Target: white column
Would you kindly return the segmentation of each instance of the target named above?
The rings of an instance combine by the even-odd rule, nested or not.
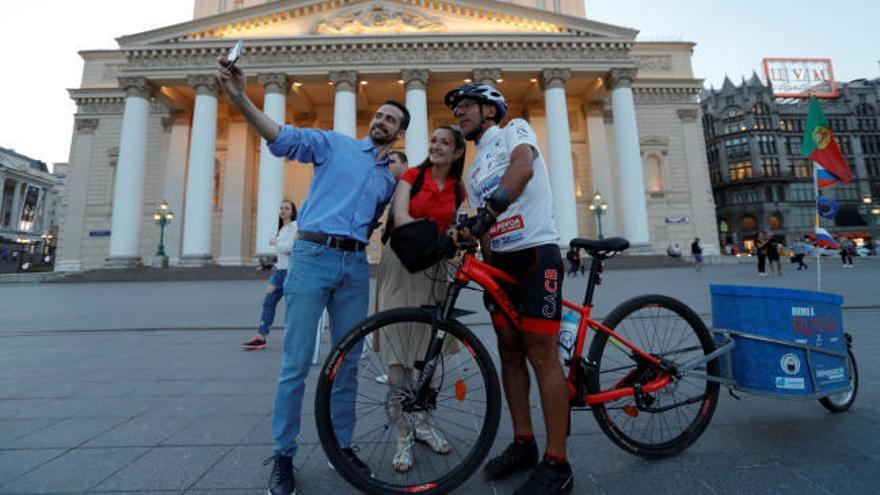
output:
[[[220,239],[220,253],[217,263],[223,266],[240,266],[246,263],[246,247],[242,233],[245,222],[244,211],[250,211],[245,202],[245,193],[247,184],[249,159],[253,150],[250,137],[248,123],[242,121],[230,121],[228,128],[226,161],[223,180],[222,213]]]
[[[5,192],[5,185],[6,177],[4,173],[0,172],[0,227],[2,227],[3,217],[3,204]]]
[[[93,142],[100,121],[95,118],[76,118],[75,123],[75,130],[71,145],[68,169],[64,186],[65,190],[63,203],[64,211],[64,219],[59,229],[58,250],[56,254],[55,271],[62,272],[80,271],[82,267],[82,251],[84,224],[85,206],[87,194],[89,171],[92,162]]]
[[[121,131],[121,136],[115,181],[109,256],[106,263],[107,268],[123,268],[141,264],[140,251],[140,240],[144,194],[144,180],[149,108],[150,87],[145,78],[120,78],[120,85],[127,93]]]
[[[210,264],[212,259],[211,250],[211,241],[216,144],[217,99],[213,85],[213,78],[209,76],[191,76],[187,81],[195,89],[196,95],[188,165],[185,203],[183,244],[181,264],[187,266],[199,266]]]
[[[329,75],[331,81],[335,87],[334,118],[334,130],[347,135],[356,139],[357,129],[356,88],[357,86],[357,71],[332,71]]]
[[[24,199],[26,192],[27,182],[17,182],[14,188],[13,203],[13,207],[10,226],[14,231],[20,231],[22,210],[24,205]]]
[[[635,69],[613,70],[607,79],[607,86],[611,91],[619,175],[621,182],[621,212],[623,216],[623,233],[633,246],[640,246],[644,249],[650,245],[642,162],[640,152],[640,146],[632,87],[632,83],[636,73]]]
[[[191,127],[188,112],[172,112],[165,124],[166,130],[170,132],[168,148],[166,159],[164,185],[164,199],[175,214],[175,218],[165,229],[164,247],[169,259],[169,264],[173,266],[179,265],[180,261],[184,205],[184,186],[186,182],[186,168]]]
[[[547,156],[548,169],[553,196],[554,213],[561,244],[566,246],[572,238],[577,237],[577,217],[570,132],[565,89],[565,83],[570,77],[570,71],[566,69],[545,69],[542,73],[542,84],[544,91],[548,143]]]
[[[429,137],[427,100],[426,89],[429,78],[429,70],[403,70],[401,74],[405,84],[406,100],[406,106],[410,114],[410,123],[406,133],[406,153],[410,165],[415,166],[423,162],[428,154]]]
[[[705,165],[706,152],[701,123],[698,119],[698,108],[681,108],[677,112],[682,124],[683,138],[687,169],[689,191],[691,198],[691,207],[695,236],[700,238],[704,254],[721,254],[717,242],[718,236],[714,201],[707,167]]]
[[[283,198],[284,188],[284,158],[274,156],[269,150],[268,144],[265,140],[261,139],[257,205],[256,246],[256,256],[267,256],[275,254],[275,248],[269,244],[269,238],[276,236],[279,206]],[[264,99],[263,112],[280,125],[285,123],[286,98],[290,87],[287,76],[283,74],[261,74],[257,79],[264,88]]]
[[[584,112],[586,116],[586,121],[591,174],[595,191],[584,191],[588,198],[597,191],[601,193],[605,202],[610,205],[602,220],[603,233],[605,237],[612,237],[617,235],[617,214],[619,207],[615,191],[604,119],[604,104],[592,102],[584,104]]]

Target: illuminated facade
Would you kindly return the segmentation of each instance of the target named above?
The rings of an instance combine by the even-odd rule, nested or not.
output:
[[[13,250],[33,252],[31,246],[45,243],[47,235],[56,235],[55,226],[56,201],[61,183],[58,177],[50,173],[45,163],[17,153],[13,150],[0,147],[0,250]]]
[[[364,136],[373,110],[389,97],[405,102],[414,117],[405,141],[399,144],[416,164],[426,156],[429,130],[452,119],[441,100],[446,92],[468,79],[497,85],[510,103],[511,116],[528,118],[548,159],[557,225],[565,242],[573,236],[596,236],[596,224],[587,207],[597,189],[611,206],[603,220],[604,235],[625,235],[642,252],[662,252],[670,242],[685,245],[695,237],[715,239],[715,217],[696,102],[702,82],[694,78],[691,67],[692,43],[635,43],[636,31],[587,19],[578,1],[334,0],[219,1],[198,0],[193,21],[118,38],[118,49],[80,52],[85,61],[82,85],[70,92],[77,105],[68,179],[69,211],[62,229],[58,270],[76,270],[104,266],[127,266],[144,262],[155,250],[159,233],[149,214],[164,199],[178,215],[164,239],[173,265],[246,265],[262,254],[272,252],[267,240],[274,234],[278,204],[284,196],[301,205],[308,189],[312,169],[270,156],[261,141],[211,85],[217,59],[239,38],[246,42],[240,65],[250,75],[248,95],[276,120]],[[374,261],[381,255],[376,241],[368,251]],[[111,231],[109,238],[89,233]],[[707,253],[718,249],[709,241]]]

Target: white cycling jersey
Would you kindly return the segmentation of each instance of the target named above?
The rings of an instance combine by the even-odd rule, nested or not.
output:
[[[550,243],[558,244],[560,237],[555,225],[552,196],[546,165],[537,144],[535,133],[524,119],[513,119],[503,129],[495,125],[484,132],[477,146],[477,154],[468,171],[466,181],[470,206],[475,207],[484,207],[487,198],[498,186],[509,165],[512,151],[520,144],[528,144],[535,150],[536,156],[533,162],[534,174],[523,192],[498,219],[490,231],[492,251],[509,252]]]

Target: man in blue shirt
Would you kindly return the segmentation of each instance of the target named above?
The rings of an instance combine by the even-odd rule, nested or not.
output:
[[[369,276],[365,248],[382,212],[389,201],[395,186],[395,178],[389,168],[387,153],[394,142],[402,136],[409,124],[409,114],[402,104],[391,100],[379,107],[371,123],[369,136],[359,141],[337,132],[281,126],[260,111],[246,95],[244,73],[236,66],[228,68],[223,58],[216,76],[218,84],[252,127],[268,142],[271,153],[314,166],[314,174],[307,197],[298,215],[298,236],[291,253],[290,267],[284,286],[286,301],[284,353],[273,412],[274,464],[269,489],[270,495],[289,495],[295,493],[292,459],[297,450],[296,438],[300,431],[303,395],[316,338],[315,329],[325,306],[329,312],[331,339],[334,345],[367,316],[369,293]],[[331,406],[336,437],[343,451],[358,468],[369,472],[369,468],[357,458],[350,445],[356,419],[354,409],[358,353],[352,352],[336,375]]]

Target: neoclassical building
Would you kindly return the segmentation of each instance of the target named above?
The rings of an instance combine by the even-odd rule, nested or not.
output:
[[[34,253],[39,249],[47,250],[46,244],[54,245],[54,238],[57,234],[56,214],[59,191],[63,186],[63,179],[58,175],[63,166],[56,165],[55,174],[49,172],[46,163],[18,153],[13,150],[0,147],[0,251],[16,251]]]
[[[308,190],[312,168],[271,156],[263,143],[211,84],[217,61],[238,40],[245,41],[240,65],[249,76],[248,95],[274,119],[298,125],[334,130],[354,136],[365,136],[372,112],[389,97],[405,102],[413,117],[405,142],[398,143],[415,165],[426,156],[430,129],[453,119],[441,99],[448,90],[470,80],[496,84],[510,102],[511,116],[526,118],[535,130],[549,166],[556,220],[564,242],[575,236],[596,236],[596,220],[587,207],[598,190],[610,207],[602,219],[604,235],[625,235],[640,252],[661,252],[670,243],[687,243],[700,236],[709,252],[716,251],[715,214],[696,98],[702,86],[691,70],[692,43],[636,43],[637,31],[590,20],[580,1],[370,0],[197,0],[193,21],[117,38],[118,48],[80,52],[85,64],[81,87],[69,91],[77,105],[57,268],[70,271],[105,266],[120,267],[149,262],[159,241],[159,228],[153,223],[152,212],[163,199],[177,215],[164,237],[172,265],[242,265],[272,251],[267,241],[274,233],[278,205],[285,196],[301,204]],[[369,252],[374,260],[381,254],[376,241]]]

